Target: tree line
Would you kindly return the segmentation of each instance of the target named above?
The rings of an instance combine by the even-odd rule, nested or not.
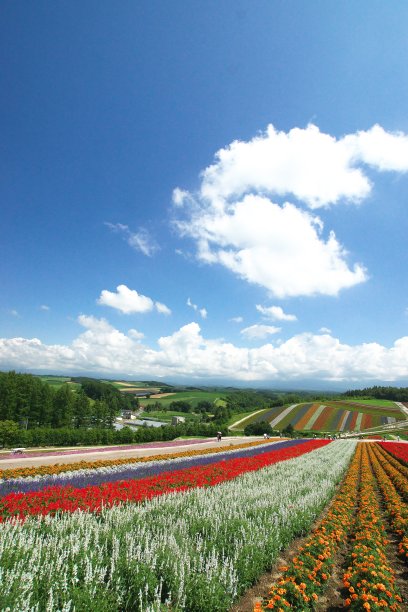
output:
[[[0,372],[0,421],[12,421],[18,424],[22,429],[45,428],[72,428],[76,429],[85,428],[112,428],[116,415],[125,409],[131,409],[138,406],[138,398],[124,396],[111,385],[87,378],[71,379],[79,384],[74,386],[66,383],[55,389],[40,378],[29,374],[23,374],[12,372]]]
[[[343,395],[346,397],[358,397],[368,399],[372,398],[403,402],[408,402],[408,387],[379,386],[374,386],[361,389],[346,391]]]
[[[184,423],[176,426],[148,427],[141,427],[137,428],[125,427],[119,430],[96,428],[83,429],[67,428],[45,428],[21,429],[12,421],[0,421],[0,447],[15,447],[64,446],[71,447],[77,445],[96,445],[129,444],[157,441],[172,440],[181,436],[198,436],[215,437],[218,430],[222,431],[223,435],[227,435],[227,429],[215,424],[208,424],[193,422]]]

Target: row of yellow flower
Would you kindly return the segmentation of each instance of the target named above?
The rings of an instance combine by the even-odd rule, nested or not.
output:
[[[356,519],[351,542],[351,551],[348,558],[349,565],[343,577],[343,583],[348,595],[344,603],[350,610],[376,610],[388,609],[394,611],[401,610],[400,604],[402,600],[395,588],[395,578],[394,573],[387,560],[386,552],[387,540],[381,514],[380,502],[376,487],[376,477],[373,472],[370,460],[372,453],[369,449],[369,445],[364,445],[362,451],[361,482]]]
[[[399,476],[401,472],[387,461],[390,459],[389,454],[375,444],[373,451],[373,456],[372,463],[383,498],[386,509],[394,532],[400,537],[399,552],[401,556],[408,560],[408,504],[397,490],[396,481],[401,484]]]
[[[219,446],[215,448],[199,449],[192,449],[169,454],[160,454],[141,457],[128,457],[124,458],[90,461],[81,461],[73,463],[45,465],[34,467],[23,467],[0,470],[0,479],[24,478],[34,476],[55,475],[57,474],[85,469],[94,469],[136,463],[141,463],[151,461],[171,460],[176,458],[191,457],[224,452],[232,449],[236,450],[253,447],[273,441],[274,439],[249,442],[235,445]]]
[[[280,612],[289,608],[303,611],[314,610],[319,597],[323,593],[332,569],[335,555],[350,530],[358,487],[360,466],[362,450],[362,444],[359,444],[345,477],[324,518],[308,539],[304,545],[298,549],[298,553],[288,565],[280,568],[282,575],[262,602],[257,602],[254,608],[255,612],[268,609],[274,609]]]

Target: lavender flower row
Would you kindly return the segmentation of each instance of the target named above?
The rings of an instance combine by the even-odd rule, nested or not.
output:
[[[25,493],[43,490],[50,486],[70,485],[75,488],[84,488],[90,485],[97,485],[125,480],[139,479],[181,469],[212,464],[226,460],[232,456],[236,458],[245,458],[302,444],[308,440],[293,440],[253,447],[247,449],[229,450],[221,453],[192,457],[147,462],[139,464],[127,464],[116,466],[93,469],[87,469],[50,476],[43,476],[21,479],[11,479],[0,483],[0,498],[10,493]]]

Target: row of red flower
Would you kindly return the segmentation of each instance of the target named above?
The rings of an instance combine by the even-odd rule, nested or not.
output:
[[[404,462],[408,463],[408,443],[388,442],[384,443],[379,443],[379,447],[380,446],[393,455]]]
[[[140,479],[110,483],[78,489],[68,486],[50,487],[39,492],[10,494],[0,500],[0,522],[12,517],[23,518],[28,515],[39,515],[54,514],[59,511],[72,512],[76,510],[98,511],[102,508],[125,502],[139,502],[172,491],[183,491],[195,487],[212,486],[234,478],[246,472],[257,470],[280,461],[292,458],[321,447],[330,442],[326,440],[311,440],[295,446],[271,451],[262,455],[245,458],[224,460],[211,465],[190,468],[168,472],[152,477]]]

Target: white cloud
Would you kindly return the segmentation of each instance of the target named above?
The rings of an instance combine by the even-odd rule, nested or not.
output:
[[[9,312],[10,315],[14,317],[20,317],[20,316],[17,310],[15,309],[11,309]]]
[[[319,330],[320,333],[327,334],[331,334],[332,332],[329,328],[325,327],[321,327]]]
[[[280,328],[273,326],[258,324],[253,325],[246,328],[242,329],[240,333],[244,336],[249,339],[263,339],[270,335],[278,333],[282,330]]]
[[[171,310],[164,304],[159,302],[155,302],[155,307],[157,311],[161,314],[169,315],[171,314]]]
[[[232,317],[232,318],[228,320],[235,323],[242,323],[244,319],[243,318],[242,316],[238,316],[236,317]]]
[[[44,305],[44,304],[40,306],[40,310],[45,311],[50,311],[50,307],[48,305]]]
[[[270,342],[255,348],[239,347],[222,340],[203,338],[198,323],[189,323],[170,335],[158,339],[158,350],[141,344],[142,334],[132,329],[126,334],[116,329],[103,319],[83,315],[77,320],[86,329],[69,345],[46,345],[36,338],[30,339],[22,338],[0,339],[0,369],[50,370],[70,373],[78,371],[152,377],[172,376],[203,377],[252,381],[274,381],[319,380],[356,382],[360,380],[387,381],[407,380],[408,374],[408,336],[399,339],[389,348],[376,343],[368,343],[352,346],[344,343],[328,334],[323,335],[307,333],[300,334],[274,346]]]
[[[285,313],[280,306],[276,306],[264,307],[261,305],[256,305],[256,309],[265,317],[273,320],[282,321],[286,321],[290,322],[298,320],[295,315]]]
[[[119,224],[121,223],[113,224],[105,221],[105,225],[115,233],[119,233],[126,242],[135,250],[140,252],[149,257],[153,256],[159,249],[159,247],[155,240],[151,237],[150,233],[144,228],[139,228],[136,232],[132,232],[127,225]]]
[[[279,298],[318,294],[337,295],[340,290],[362,282],[368,277],[362,265],[356,264],[351,270],[346,263],[347,253],[337,240],[332,231],[326,240],[322,237],[323,225],[321,220],[289,203],[280,206],[261,196],[247,195],[243,200],[217,210],[211,206],[194,212],[187,222],[178,222],[179,231],[184,235],[193,237],[197,241],[199,259],[208,263],[219,263],[247,281],[264,287]]]
[[[144,334],[135,329],[131,329],[128,331],[128,335],[134,340],[138,342],[144,338]]]
[[[304,295],[337,295],[339,291],[365,281],[368,276],[362,264],[349,265],[347,252],[331,231],[324,237],[322,220],[302,210],[300,206],[305,205],[312,209],[347,202],[357,203],[371,195],[372,185],[366,172],[367,166],[379,171],[408,172],[408,134],[387,132],[378,124],[366,131],[361,131],[338,138],[321,132],[314,124],[282,133],[269,124],[265,132],[246,142],[236,141],[217,152],[214,163],[201,172],[201,184],[196,194],[176,188],[173,193],[176,219],[175,224],[181,235],[196,240],[198,259],[209,264],[221,264],[243,279],[267,288],[273,295],[281,298]],[[295,197],[299,204],[276,202],[271,198]]]
[[[211,202],[240,198],[247,193],[255,192],[286,197],[292,195],[312,208],[334,204],[344,199],[357,202],[368,196],[371,190],[371,184],[361,164],[367,164],[379,170],[408,171],[408,136],[402,133],[391,133],[376,125],[368,131],[360,131],[338,139],[320,131],[318,127],[309,124],[306,128],[295,128],[286,133],[275,129],[273,125],[269,125],[265,131],[248,142],[236,141],[216,153],[214,164],[205,169],[199,196]],[[192,194],[176,189],[175,197],[180,207]]]
[[[190,307],[195,311],[199,313],[202,318],[205,319],[207,318],[208,312],[205,307],[201,308],[200,308],[195,304],[191,301],[190,297],[188,297],[186,304]]]
[[[356,162],[360,161],[371,166],[380,171],[408,172],[408,135],[401,132],[388,132],[378,125],[374,125],[369,131],[360,131],[355,134],[348,135],[343,140],[345,146],[349,151],[352,161]]]
[[[172,312],[166,305],[159,302],[155,302],[150,298],[139,293],[135,290],[130,289],[125,285],[118,285],[116,293],[106,290],[102,290],[101,294],[97,301],[97,304],[111,307],[125,314],[142,313],[148,312],[155,308],[159,313],[168,315]]]

